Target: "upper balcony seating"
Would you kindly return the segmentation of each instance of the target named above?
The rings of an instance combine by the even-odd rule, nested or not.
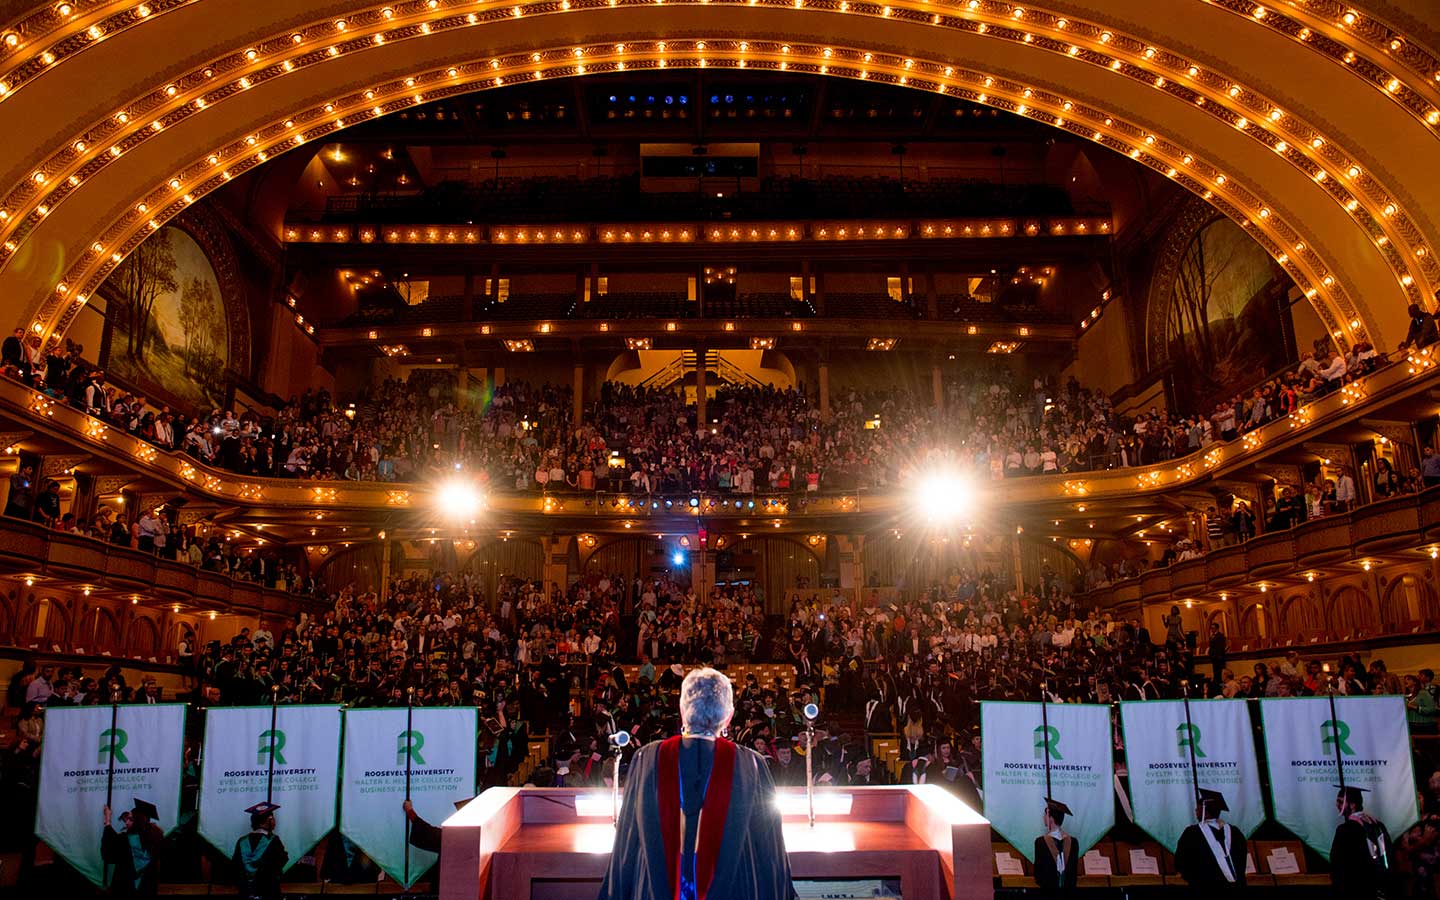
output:
[[[697,314],[697,304],[690,302],[682,294],[660,291],[633,291],[629,292],[613,292],[595,297],[588,303],[580,304],[577,312],[579,318],[596,319],[643,319],[690,318]]]
[[[827,293],[824,301],[827,316],[850,318],[872,318],[915,319],[922,317],[923,311],[915,301],[897,301],[884,292],[868,292],[866,293]]]
[[[397,196],[346,195],[328,198],[324,212],[312,218],[331,223],[362,222],[373,224],[528,223],[580,221],[601,222],[688,219],[900,218],[959,216],[1037,217],[1074,214],[1077,210],[1062,187],[1045,184],[1002,184],[976,179],[946,178],[902,181],[895,177],[832,175],[811,179],[789,176],[768,176],[747,191],[728,179],[711,179],[718,190],[643,191],[638,174],[584,178],[548,176],[527,178],[504,177],[473,183],[445,181],[417,193]],[[306,210],[294,211],[296,219],[306,219]]]

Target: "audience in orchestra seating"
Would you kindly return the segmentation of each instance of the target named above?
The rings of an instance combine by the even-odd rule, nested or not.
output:
[[[1006,575],[953,569],[944,580],[909,593],[862,586],[852,600],[834,589],[793,590],[784,616],[766,616],[764,598],[747,584],[718,584],[701,593],[668,577],[637,578],[589,572],[562,590],[517,578],[489,579],[464,572],[395,578],[380,595],[342,587],[292,627],[248,629],[200,648],[188,632],[179,650],[190,690],[176,698],[204,705],[335,702],[357,705],[473,706],[480,709],[482,782],[601,787],[615,777],[607,737],[622,729],[633,733],[634,747],[678,731],[674,699],[687,666],[779,663],[793,667],[794,679],[736,674],[736,712],[729,736],[767,756],[777,785],[803,785],[806,754],[820,784],[935,783],[976,803],[983,784],[978,701],[987,699],[1101,703],[1191,697],[1263,698],[1323,694],[1402,694],[1413,735],[1436,733],[1437,691],[1430,669],[1396,678],[1380,660],[1343,656],[1330,668],[1338,677],[1328,684],[1319,661],[1292,651],[1275,667],[1256,662],[1238,678],[1213,634],[1201,649],[1176,608],[1163,620],[1164,632],[1153,634],[1139,621],[1076,606],[1070,589],[1086,581],[1079,571],[1066,576],[1046,568],[1037,582],[1017,590]],[[2,761],[6,783],[33,788],[48,705],[160,701],[153,677],[132,688],[117,665],[96,679],[75,664],[56,668],[27,663],[9,685],[9,706],[24,711]],[[812,700],[822,706],[812,747],[807,746],[803,707]],[[1406,839],[1422,861],[1430,832],[1419,826]],[[531,742],[543,736],[547,753],[537,761]],[[1434,764],[1417,750],[1422,779]]]

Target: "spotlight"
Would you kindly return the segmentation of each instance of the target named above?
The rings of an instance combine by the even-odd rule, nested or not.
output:
[[[973,482],[968,476],[955,472],[947,471],[932,473],[920,480],[913,498],[917,507],[930,522],[943,523],[954,522],[962,516],[973,518],[978,493]]]
[[[691,497],[689,501],[690,507],[694,508],[698,508],[699,504],[699,499],[695,497]]]
[[[682,566],[685,561],[685,554],[677,550],[672,556],[672,561],[675,566]]]
[[[447,518],[455,520],[473,519],[478,513],[483,503],[482,496],[473,482],[460,478],[454,478],[442,484],[436,498],[436,502],[440,512]]]

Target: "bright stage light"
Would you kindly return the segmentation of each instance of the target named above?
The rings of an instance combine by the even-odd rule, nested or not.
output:
[[[436,502],[440,512],[448,519],[457,520],[473,520],[478,514],[483,504],[482,495],[473,482],[462,478],[454,478],[442,484],[436,496]]]
[[[685,556],[683,552],[676,551],[672,556],[672,561],[675,566],[682,566],[685,561]]]
[[[972,479],[958,472],[935,472],[920,478],[913,499],[919,512],[929,521],[935,523],[948,523],[964,518],[968,520],[973,519],[978,498],[978,492]]]

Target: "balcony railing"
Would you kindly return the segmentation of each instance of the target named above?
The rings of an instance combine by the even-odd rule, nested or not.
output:
[[[0,517],[0,574],[32,580],[26,589],[40,595],[48,582],[74,589],[83,586],[95,593],[122,597],[131,595],[146,602],[183,605],[188,611],[211,610],[248,615],[271,615],[292,618],[313,606],[309,598],[227,575],[93,538],[52,530],[36,523]]]
[[[1003,481],[1004,503],[1013,508],[1060,503],[1081,504],[1170,492],[1246,470],[1275,452],[1322,436],[1344,415],[1355,420],[1435,388],[1440,350],[1425,349],[1410,359],[1372,373],[1312,402],[1285,419],[1273,421],[1227,443],[1216,443],[1183,457],[1150,465],[1062,475],[1024,477]],[[43,431],[113,462],[148,473],[162,481],[235,506],[264,506],[316,509],[400,510],[428,506],[437,488],[432,484],[257,478],[210,467],[182,453],[164,451],[137,436],[121,431],[63,402],[8,379],[0,378],[0,416],[19,428]],[[491,511],[526,515],[558,512],[569,501],[548,501],[539,493],[496,493],[487,498]],[[901,510],[909,500],[894,491],[868,493],[864,511],[872,513]],[[809,495],[807,509],[825,497],[838,503],[857,494],[854,490]]]

